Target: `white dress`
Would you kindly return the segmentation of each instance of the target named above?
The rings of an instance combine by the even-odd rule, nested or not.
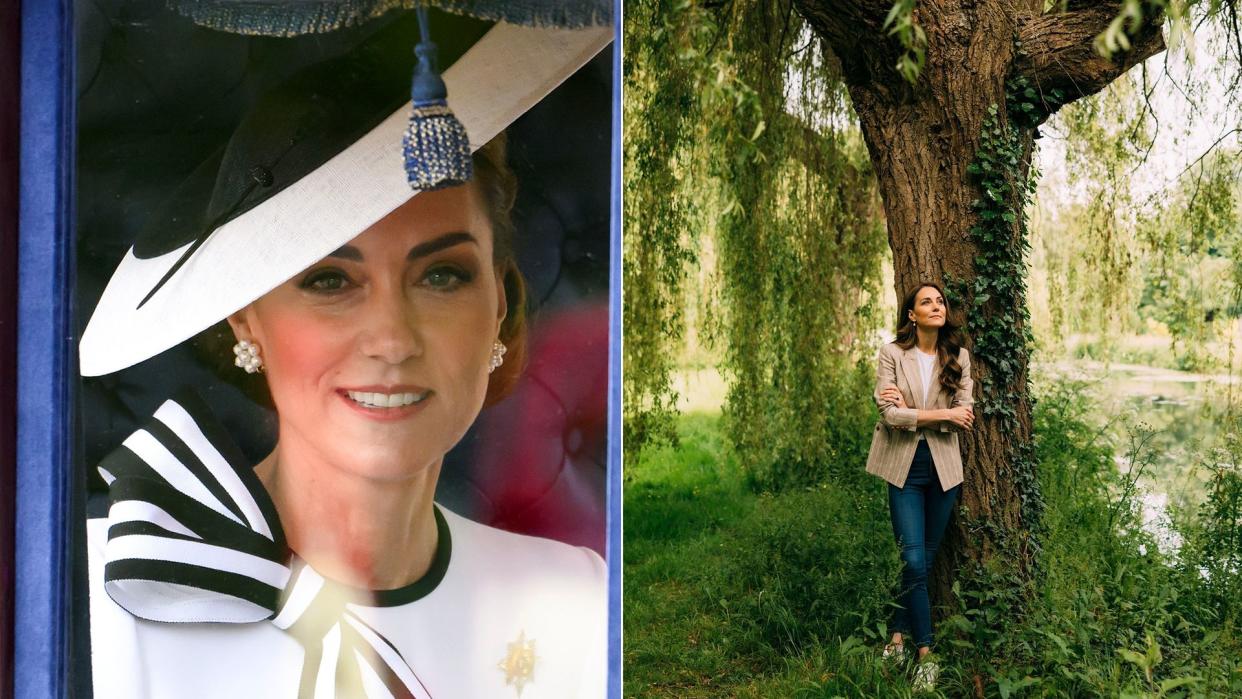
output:
[[[555,541],[511,533],[476,523],[437,506],[440,545],[430,573],[405,588],[383,592],[366,604],[349,604],[345,608],[399,652],[426,694],[436,699],[483,698],[558,699],[606,696],[607,576],[604,561],[593,551]],[[88,520],[92,672],[95,696],[100,699],[298,697],[307,654],[297,639],[270,621],[238,623],[178,623],[137,618],[114,600],[105,586],[105,565],[116,552],[107,553],[109,518]],[[142,602],[173,607],[190,603],[174,595],[148,595]],[[314,699],[333,696],[331,680],[314,684]],[[391,696],[380,687],[373,693],[366,683],[366,696]]]

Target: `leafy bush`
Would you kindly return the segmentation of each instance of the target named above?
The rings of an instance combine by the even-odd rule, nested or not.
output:
[[[1213,610],[1217,618],[1235,623],[1242,621],[1242,433],[1234,432],[1222,439],[1223,446],[1208,453],[1204,465],[1212,474],[1203,504],[1181,527],[1185,542],[1182,549],[1181,570],[1188,579],[1198,583],[1199,602]]]
[[[1047,503],[1041,576],[1026,605],[1018,605],[1021,592],[1006,581],[1004,570],[959,571],[964,608],[945,622],[951,665],[958,671],[943,689],[952,696],[974,694],[980,686],[988,696],[1084,696],[1187,697],[1238,696],[1242,689],[1242,669],[1237,660],[1237,624],[1216,610],[1237,597],[1237,571],[1205,579],[1197,569],[1214,564],[1202,556],[1176,558],[1161,552],[1151,534],[1143,529],[1133,481],[1116,467],[1115,450],[1093,418],[1098,412],[1080,383],[1058,383],[1044,389],[1034,414],[1041,483]],[[1239,493],[1218,474],[1217,487],[1191,528],[1180,531],[1187,541],[1209,542],[1201,550],[1227,570],[1230,503],[1242,503]],[[1125,460],[1138,468],[1150,457],[1141,434],[1126,447]],[[1021,618],[1014,613],[1021,606],[1027,612]]]

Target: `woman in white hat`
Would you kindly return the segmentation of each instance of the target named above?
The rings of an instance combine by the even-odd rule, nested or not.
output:
[[[432,502],[445,453],[459,441],[485,404],[502,396],[520,370],[524,333],[522,282],[514,261],[508,212],[514,197],[500,130],[609,42],[611,30],[534,29],[497,24],[445,73],[454,110],[475,144],[473,155],[444,169],[423,154],[420,193],[410,188],[401,160],[420,145],[401,141],[411,110],[367,86],[374,55],[299,76],[245,118],[228,145],[189,178],[114,274],[81,340],[82,373],[89,376],[120,370],[197,335],[206,347],[228,327],[236,373],[260,380],[278,416],[277,447],[256,465],[247,462],[194,394],[177,394],[98,467],[110,487],[110,515],[88,523],[93,682],[96,697],[228,696],[595,697],[605,693],[606,571],[601,557],[587,549],[501,531],[469,521]]]

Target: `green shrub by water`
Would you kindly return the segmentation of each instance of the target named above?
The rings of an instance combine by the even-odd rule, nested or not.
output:
[[[1194,602],[1235,628],[1242,623],[1242,427],[1235,424],[1233,430],[1223,437],[1223,447],[1209,451],[1205,456],[1203,467],[1209,469],[1211,477],[1207,485],[1205,500],[1198,510],[1190,515],[1188,524],[1184,526],[1186,539],[1179,565],[1182,575],[1197,582],[1191,587],[1196,596]]]
[[[1204,596],[1211,583],[1186,571],[1198,564],[1160,552],[1153,535],[1141,527],[1142,514],[1126,472],[1117,470],[1114,451],[1090,417],[1095,410],[1080,385],[1062,384],[1045,391],[1035,415],[1041,484],[1047,503],[1042,572],[1025,618],[1016,618],[1018,590],[1006,587],[1003,570],[983,573],[990,578],[969,585],[989,596],[966,599],[966,607],[944,621],[955,680],[943,687],[950,696],[969,696],[978,683],[1002,696],[1242,696],[1242,666],[1238,659],[1239,642],[1236,622],[1219,616]],[[1192,539],[1211,526],[1211,519],[1197,516],[1183,522],[1182,536]],[[1135,463],[1151,456],[1137,451],[1124,455]]]
[[[745,471],[728,452],[717,416],[683,418],[681,448],[656,451],[627,466],[625,505],[625,692],[627,696],[708,697],[897,697],[910,695],[909,669],[886,666],[877,657],[887,631],[883,622],[898,568],[881,481],[848,474],[863,471],[863,461],[835,466],[826,484],[757,495]],[[939,696],[1038,697],[1242,697],[1242,627],[1239,623],[1242,483],[1238,469],[1242,448],[1235,437],[1210,461],[1218,467],[1203,506],[1174,518],[1185,545],[1177,558],[1161,551],[1143,527],[1133,491],[1116,466],[1117,451],[1094,421],[1098,412],[1079,385],[1056,385],[1042,392],[1035,412],[1041,483],[1047,504],[1040,578],[1034,591],[1016,590],[1004,571],[975,571],[985,579],[964,580],[963,608],[940,611],[937,650],[942,662]],[[1019,618],[1019,594],[1030,594]]]

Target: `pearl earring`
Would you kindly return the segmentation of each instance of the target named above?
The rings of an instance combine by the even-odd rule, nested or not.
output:
[[[498,341],[493,343],[491,355],[489,359],[489,363],[488,374],[493,373],[495,369],[503,364],[503,357],[507,351],[507,347],[502,343]]]
[[[233,350],[236,356],[235,361],[235,366],[244,369],[247,373],[252,374],[262,372],[264,367],[263,361],[260,354],[260,349],[258,345],[243,339],[234,344]]]

